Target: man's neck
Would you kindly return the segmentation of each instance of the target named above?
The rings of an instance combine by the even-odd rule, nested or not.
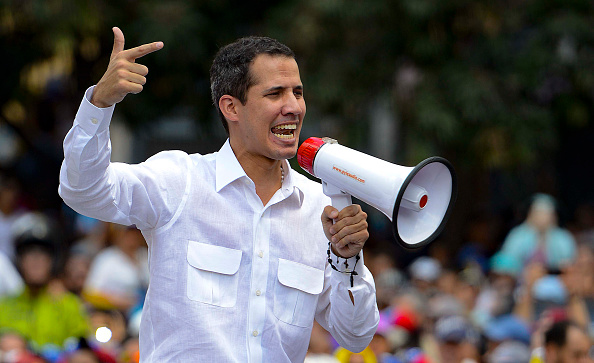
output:
[[[245,153],[240,155],[235,154],[238,161],[247,175],[254,183],[256,187],[256,192],[261,200],[263,205],[266,205],[281,186],[282,172],[282,160],[274,160],[259,156],[255,156],[250,154]]]

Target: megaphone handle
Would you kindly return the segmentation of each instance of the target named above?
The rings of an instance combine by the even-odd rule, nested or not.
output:
[[[352,199],[350,194],[346,193],[333,185],[326,182],[322,180],[324,194],[331,198],[332,206],[336,208],[339,211],[348,206],[352,204]]]

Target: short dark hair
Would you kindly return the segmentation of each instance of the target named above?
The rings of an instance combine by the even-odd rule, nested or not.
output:
[[[213,103],[218,111],[219,116],[228,135],[229,133],[228,124],[220,109],[218,104],[220,99],[223,95],[230,95],[238,99],[243,105],[247,100],[247,92],[250,86],[254,85],[254,80],[250,72],[250,65],[258,55],[263,54],[283,56],[288,57],[295,58],[294,52],[287,46],[274,39],[266,37],[261,37],[251,36],[242,38],[222,48],[217,52],[210,70],[211,93]]]
[[[559,347],[565,346],[567,339],[567,334],[570,328],[574,327],[582,331],[586,334],[582,327],[572,321],[568,320],[564,320],[554,323],[545,333],[545,345],[553,344]]]

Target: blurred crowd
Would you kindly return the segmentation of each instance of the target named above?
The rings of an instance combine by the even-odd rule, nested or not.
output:
[[[31,209],[18,180],[6,173],[0,176],[0,363],[43,363],[47,362],[70,363],[124,363],[139,362],[138,335],[142,306],[148,283],[148,262],[147,249],[142,234],[133,226],[123,226],[105,223],[77,214],[65,206],[61,213],[48,212]]]
[[[559,226],[556,201],[550,195],[538,194],[533,197],[523,222],[504,233],[504,237],[491,252],[478,239],[465,241],[459,249],[436,248],[408,260],[403,249],[397,254],[378,248],[365,248],[365,263],[375,278],[380,316],[380,325],[371,343],[363,352],[353,353],[339,347],[329,334],[315,323],[306,362],[374,363],[569,362],[592,362],[594,329],[594,208],[585,206],[567,230]],[[105,223],[79,215],[65,206],[61,212],[42,212],[30,205],[18,179],[8,173],[0,174],[0,362],[56,362],[61,363],[138,362],[138,334],[143,301],[148,285],[147,248],[141,233],[133,226],[121,226]]]
[[[381,251],[366,251],[366,264],[374,275],[380,312],[380,325],[370,345],[363,352],[355,354],[338,347],[319,325],[314,328],[306,362],[375,363],[523,363],[565,363],[594,362],[592,345],[594,331],[594,210],[587,206],[580,208],[577,219],[571,223],[571,230],[559,227],[556,201],[547,194],[535,194],[523,222],[509,230],[490,255],[481,247],[479,230],[490,233],[479,227],[473,228],[476,241],[468,240],[458,251],[448,251],[437,245],[425,255],[417,257],[408,266],[398,266],[398,259]]]

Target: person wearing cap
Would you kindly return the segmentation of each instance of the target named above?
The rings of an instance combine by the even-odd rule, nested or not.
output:
[[[440,362],[445,363],[456,363],[466,360],[475,362],[479,360],[479,352],[478,350],[479,336],[467,319],[461,316],[446,316],[439,319],[435,324],[434,333],[439,345],[439,352]]]
[[[429,297],[435,293],[436,285],[438,279],[441,273],[442,269],[441,265],[438,260],[431,257],[423,256],[414,260],[408,268],[411,281],[411,285],[423,294]]]
[[[211,70],[211,86],[213,102],[229,138],[218,152],[206,155],[187,154],[181,151],[164,151],[137,165],[110,162],[109,124],[116,104],[129,93],[139,93],[145,85],[148,69],[135,61],[145,55],[164,47],[160,41],[125,50],[123,32],[114,26],[114,44],[108,69],[97,85],[87,90],[71,129],[65,138],[59,192],[66,203],[79,213],[102,220],[127,225],[135,224],[142,232],[149,247],[150,281],[140,326],[140,362],[302,362],[305,357],[314,318],[343,346],[353,351],[362,351],[372,338],[379,320],[373,278],[365,266],[361,251],[368,237],[367,216],[357,204],[338,210],[330,206],[330,199],[323,194],[321,185],[294,171],[286,160],[296,155],[300,132],[306,111],[303,86],[293,51],[277,41],[266,37],[246,37],[222,48],[215,57]]]
[[[24,284],[23,292],[0,299],[0,330],[12,331],[24,336],[37,353],[42,353],[46,347],[57,347],[62,350],[68,338],[85,336],[88,332],[88,322],[84,307],[78,297],[66,291],[61,284],[55,282],[54,277],[56,270],[56,256],[57,252],[56,243],[52,236],[50,223],[47,217],[40,214],[32,213],[23,215],[14,224],[17,267],[22,277]]]

